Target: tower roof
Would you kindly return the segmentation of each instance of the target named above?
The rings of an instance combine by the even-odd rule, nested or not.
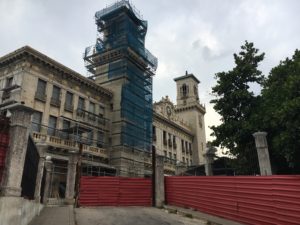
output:
[[[181,77],[174,78],[174,81],[177,81],[189,78],[190,78],[194,79],[199,85],[200,81],[194,76],[195,75],[191,73],[189,74],[186,70],[186,74],[183,76],[179,76]]]

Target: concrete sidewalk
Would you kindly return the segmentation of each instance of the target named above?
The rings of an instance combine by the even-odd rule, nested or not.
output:
[[[34,219],[29,225],[75,225],[74,220],[73,206],[64,206],[60,207],[56,206],[58,207],[45,207],[42,211],[39,216]]]

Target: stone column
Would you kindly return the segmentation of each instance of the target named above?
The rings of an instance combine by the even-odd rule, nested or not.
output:
[[[76,166],[78,161],[78,157],[77,153],[71,153],[70,158],[69,156],[68,167],[67,178],[66,185],[65,202],[68,204],[74,204],[75,185],[76,177]]]
[[[270,160],[267,142],[266,135],[267,137],[267,133],[265,132],[257,132],[253,134],[255,141],[258,157],[260,169],[260,174],[263,175],[272,175],[271,165]]]
[[[1,195],[6,196],[14,196],[19,197],[21,194],[21,184],[23,173],[25,158],[26,154],[29,135],[29,129],[31,121],[31,115],[33,111],[29,108],[22,105],[16,105],[9,109],[11,115],[10,119],[9,142],[9,147],[6,158],[4,175],[3,177]]]
[[[48,147],[48,145],[44,143],[37,143],[36,146],[38,150],[39,156],[39,161],[37,174],[36,181],[34,197],[37,202],[40,202],[41,197],[40,195],[41,189],[41,185],[43,176],[45,160],[45,154]]]
[[[46,160],[44,164],[45,167],[44,167],[46,174],[45,172],[46,179],[45,177],[44,193],[42,197],[43,197],[43,203],[46,204],[47,204],[47,201],[49,196],[51,181],[52,172],[53,166],[53,161],[52,163],[51,158],[52,157],[48,156],[47,155]]]
[[[162,207],[164,204],[165,200],[165,196],[164,179],[164,157],[162,156],[157,155],[156,158],[155,184],[155,206],[158,207]]]
[[[212,146],[208,146],[207,150],[206,148],[206,154],[205,152],[204,156],[206,160],[205,166],[205,170],[206,176],[213,176],[213,170],[212,165],[214,161],[215,153],[217,150],[216,148]]]

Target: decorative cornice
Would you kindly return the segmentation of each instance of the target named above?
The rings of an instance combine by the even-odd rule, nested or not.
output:
[[[112,98],[113,95],[112,92],[98,85],[93,81],[89,79],[69,68],[38,51],[34,49],[29,46],[25,46],[23,47],[18,49],[2,57],[0,57],[0,67],[2,67],[13,62],[21,59],[25,57],[31,56],[33,59],[38,60],[45,64],[45,65],[50,67],[73,79],[74,81],[79,82],[97,91],[98,91],[104,95],[109,98]]]
[[[199,104],[194,104],[192,105],[180,106],[176,106],[175,111],[176,112],[189,111],[187,110],[195,109],[204,115],[206,112],[206,111],[205,107]]]
[[[155,120],[156,119],[168,124],[171,126],[175,127],[174,128],[179,130],[192,137],[194,137],[193,133],[190,131],[186,129],[172,121],[166,118],[154,111],[153,112],[153,120]]]

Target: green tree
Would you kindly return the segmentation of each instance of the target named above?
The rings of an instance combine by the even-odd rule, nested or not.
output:
[[[266,81],[263,86],[262,95],[262,109],[260,112],[260,117],[263,118],[262,126],[268,133],[269,148],[272,162],[273,162],[273,166],[277,173],[300,173],[300,51],[297,49],[291,59],[288,58],[272,69]]]
[[[241,46],[241,50],[238,54],[234,54],[235,67],[231,70],[227,72],[222,72],[215,74],[215,79],[217,80],[217,84],[212,89],[212,94],[216,97],[210,102],[214,104],[214,109],[220,114],[221,118],[222,124],[218,126],[212,126],[213,133],[212,135],[216,138],[213,143],[214,145],[229,149],[230,153],[236,156],[235,166],[240,174],[247,174],[257,172],[257,158],[252,133],[257,130],[253,122],[255,119],[258,106],[260,101],[260,97],[255,95],[250,89],[249,83],[260,84],[263,82],[264,78],[261,71],[257,68],[259,64],[264,58],[264,53],[258,54],[259,50],[254,47],[253,43],[245,41],[245,45]]]

